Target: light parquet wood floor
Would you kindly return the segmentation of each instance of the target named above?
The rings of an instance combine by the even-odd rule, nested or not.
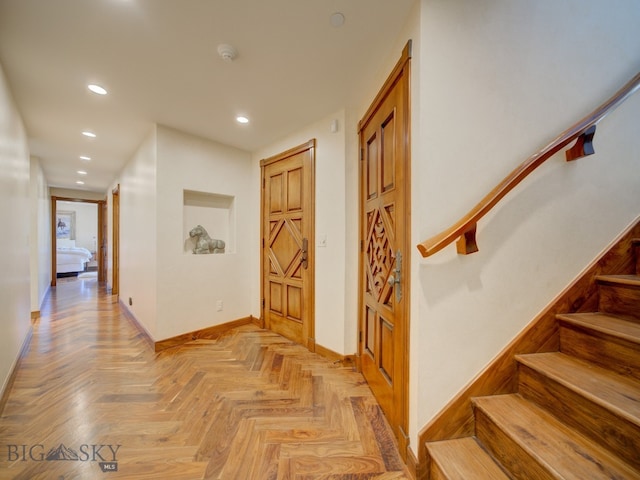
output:
[[[394,437],[363,377],[350,369],[332,363],[276,334],[251,325],[237,328],[217,340],[200,340],[156,354],[144,338],[122,313],[118,304],[93,279],[63,282],[52,291],[35,327],[29,350],[22,358],[0,422],[0,479],[222,479],[226,480],[271,479],[389,480],[410,478],[398,454]]]

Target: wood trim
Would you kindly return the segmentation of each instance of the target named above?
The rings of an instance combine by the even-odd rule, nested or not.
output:
[[[105,282],[106,278],[106,266],[104,260],[103,250],[104,246],[103,242],[106,234],[104,223],[104,219],[106,212],[106,207],[107,203],[106,200],[98,201],[98,229],[97,231],[98,235],[95,255],[98,268],[98,282],[101,283]]]
[[[151,349],[155,349],[155,342],[151,335],[146,329],[126,306],[122,299],[117,298],[116,302],[117,301],[124,316],[134,327],[140,334],[145,341]],[[105,293],[110,294],[107,288],[107,292]]]
[[[51,277],[50,286],[54,288],[57,284],[57,268],[56,264],[57,262],[56,253],[57,249],[56,226],[56,196],[51,196],[50,203],[50,218],[51,250]]]
[[[409,40],[403,49],[401,57],[395,66],[392,72],[388,77],[382,87],[377,94],[367,111],[358,124],[358,132],[360,132],[366,123],[374,114],[383,100],[388,94],[392,87],[401,75],[408,62],[411,60],[412,54],[412,40]]]
[[[316,270],[315,266],[316,252],[316,237],[315,233],[316,215],[316,148],[317,140],[314,138],[307,142],[304,148],[310,151],[309,171],[310,179],[310,189],[307,209],[309,212],[309,220],[310,224],[308,242],[308,268],[310,271],[307,307],[309,311],[309,318],[307,347],[311,352],[315,352],[316,348],[315,334],[316,330],[315,321],[315,288]],[[303,148],[301,144],[298,148]]]
[[[103,237],[105,233],[101,222],[103,206],[107,202],[103,200],[86,199],[79,197],[61,197],[52,195],[51,198],[51,255],[51,279],[50,286],[57,286],[57,261],[56,254],[57,248],[56,225],[56,221],[57,201],[63,201],[83,203],[92,203],[97,205],[97,236],[96,255],[99,255],[100,250],[102,243]],[[106,273],[98,260],[98,281],[104,281]]]
[[[411,447],[407,447],[406,465],[409,473],[412,479],[418,479],[418,467],[419,463],[416,455],[413,451]]]
[[[303,144],[293,147],[290,149],[276,155],[267,158],[260,161],[260,166],[262,167],[274,163],[283,159],[284,158],[290,157],[303,152],[311,149],[315,149],[316,145],[316,139],[314,138]]]
[[[120,184],[117,184],[115,188],[112,191],[112,280],[111,291],[113,295],[119,295],[120,261],[119,263],[120,239]]]
[[[30,319],[32,324],[34,323],[40,318],[41,314],[40,310],[35,310],[37,311],[31,311]]]
[[[328,348],[316,343],[315,346],[315,353],[321,356],[334,363],[339,363],[344,366],[348,366],[355,367],[355,355],[343,355],[336,352]]]
[[[559,337],[555,314],[596,311],[598,299],[597,286],[594,279],[597,275],[610,274],[634,274],[635,268],[632,252],[634,238],[640,237],[640,216],[596,259],[540,314],[473,380],[444,407],[419,433],[419,472],[427,472],[429,460],[425,442],[470,436],[474,434],[475,422],[471,401],[473,397],[517,392],[517,366],[513,356],[519,354],[559,351]]]
[[[18,372],[22,362],[28,352],[33,334],[33,328],[30,327],[19,352],[16,360],[10,373],[1,395],[0,398],[0,416],[3,413]]]
[[[506,177],[474,207],[464,216],[450,227],[417,245],[418,250],[424,258],[434,254],[459,238],[458,253],[466,254],[478,251],[475,239],[475,232],[478,221],[482,218],[504,197],[540,165],[576,140],[578,144],[569,150],[566,156],[567,162],[595,152],[591,146],[596,124],[615,109],[640,88],[640,72],[612,97],[584,118],[563,132],[550,143],[529,157]]]
[[[254,323],[254,316],[249,316],[240,319],[209,327],[178,335],[170,338],[155,342],[154,346],[155,352],[159,352],[171,348],[183,345],[186,343],[199,339],[215,339],[230,330],[241,326]]]

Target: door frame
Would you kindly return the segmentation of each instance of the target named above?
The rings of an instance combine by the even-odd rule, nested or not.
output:
[[[120,184],[117,184],[112,191],[112,277],[111,294],[118,296],[119,294],[119,284],[120,234]]]
[[[101,211],[99,218],[100,224],[99,228],[101,231],[101,242],[99,247],[100,255],[98,262],[98,281],[101,283],[106,281],[108,264],[107,263],[107,254],[108,248],[107,235],[108,227],[107,223],[108,215],[108,203],[106,198],[99,207]]]
[[[260,268],[261,276],[260,287],[261,311],[260,324],[262,328],[267,328],[265,314],[265,287],[266,277],[264,271],[264,251],[267,237],[269,232],[265,232],[264,228],[266,211],[264,194],[265,190],[265,166],[275,163],[308,150],[310,151],[310,158],[305,167],[309,169],[310,181],[309,190],[309,212],[305,211],[305,217],[309,216],[308,257],[309,280],[307,300],[308,305],[304,305],[309,311],[308,319],[309,323],[306,327],[308,334],[305,339],[306,343],[305,347],[311,352],[315,352],[315,199],[315,161],[316,139],[312,139],[307,142],[260,161],[261,172],[260,189],[261,204],[260,209],[260,233],[261,237],[260,252]]]
[[[50,286],[55,287],[57,284],[57,260],[56,256],[57,248],[56,223],[57,205],[57,201],[64,201],[82,203],[89,203],[97,205],[97,236],[96,255],[100,255],[102,241],[106,233],[103,227],[103,208],[106,203],[106,200],[95,200],[72,197],[62,197],[51,195],[51,246],[52,250],[51,261],[51,279]],[[96,258],[98,266],[98,281],[104,281],[105,272],[98,257]]]
[[[409,366],[410,298],[411,287],[410,280],[411,251],[411,152],[410,148],[411,140],[410,62],[411,58],[411,40],[409,40],[403,49],[401,56],[391,73],[358,124],[360,157],[359,166],[359,232],[360,242],[358,276],[358,368],[360,369],[362,356],[364,352],[365,321],[364,308],[365,303],[364,294],[365,287],[364,280],[365,271],[364,258],[365,228],[363,193],[365,187],[363,175],[363,155],[361,133],[364,127],[371,119],[394,86],[399,81],[406,81],[406,93],[403,98],[404,120],[406,128],[403,140],[405,156],[403,164],[404,168],[404,182],[403,186],[406,215],[402,222],[404,226],[403,258],[402,277],[404,286],[402,294],[403,298],[401,312],[404,321],[400,341],[403,346],[401,358],[402,362],[401,369],[402,375],[401,382],[400,401],[395,404],[400,411],[396,411],[397,425],[391,425],[397,440],[401,456],[406,462],[409,454]]]

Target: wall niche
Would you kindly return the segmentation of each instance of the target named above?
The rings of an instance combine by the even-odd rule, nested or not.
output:
[[[199,224],[203,227],[211,238],[223,240],[225,244],[224,254],[235,253],[236,244],[235,237],[235,197],[216,193],[187,190],[183,190],[183,237],[184,243],[183,248],[185,254],[192,254],[195,242],[189,235],[190,231]]]

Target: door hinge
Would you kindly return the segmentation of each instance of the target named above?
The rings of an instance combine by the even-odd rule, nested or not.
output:
[[[262,238],[262,248],[266,247],[265,246],[265,240],[266,239]]]
[[[362,331],[359,331],[359,338],[358,342],[361,343],[362,341]]]
[[[266,186],[266,180],[263,176],[262,183],[262,188],[264,189]]]
[[[360,150],[360,160],[362,161],[364,158],[364,150],[362,147]]]
[[[360,244],[360,248],[361,252],[364,252],[364,240],[361,240]]]
[[[265,306],[265,302],[266,303],[264,298],[263,297],[261,304],[262,302],[262,307],[264,310]]]

